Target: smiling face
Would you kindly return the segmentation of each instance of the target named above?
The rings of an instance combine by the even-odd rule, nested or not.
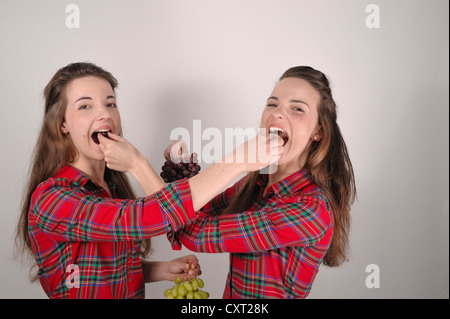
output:
[[[319,141],[321,137],[321,129],[318,119],[318,109],[320,101],[320,94],[310,83],[303,79],[291,77],[288,77],[280,81],[275,87],[267,101],[267,105],[262,114],[261,125],[267,132],[277,133],[282,137],[285,142],[285,149],[278,163],[279,169],[284,167],[288,171],[292,172],[300,170],[305,164],[311,143]]]
[[[98,145],[97,132],[105,132],[110,131],[118,135],[121,130],[121,122],[120,115],[118,111],[114,92],[109,82],[104,79],[92,76],[88,76],[81,78],[75,79],[68,84],[65,91],[67,104],[65,115],[65,119],[61,128],[62,132],[69,135],[78,153],[75,161],[79,164],[85,165],[92,161],[102,161],[104,157]]]

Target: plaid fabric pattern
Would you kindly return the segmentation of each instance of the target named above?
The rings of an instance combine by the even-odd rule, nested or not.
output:
[[[182,243],[188,249],[199,252],[217,253],[230,252],[230,267],[223,298],[304,298],[309,294],[312,283],[330,243],[334,223],[333,216],[323,191],[311,182],[306,172],[302,170],[271,186],[266,195],[262,195],[267,184],[267,175],[260,175],[258,182],[259,194],[250,210],[239,214],[218,215],[228,204],[233,195],[242,187],[245,177],[212,200],[202,211],[197,219],[186,227],[177,232],[172,232],[168,234],[174,248],[178,249]]]
[[[67,164],[56,176],[40,184],[33,193],[29,214],[29,233],[38,268],[38,274],[41,285],[49,298],[144,298],[145,294],[143,275],[139,256],[142,239],[164,234],[168,231],[175,231],[196,217],[192,204],[192,199],[187,179],[169,185],[152,196],[132,200],[114,199],[102,188],[90,180],[81,172]],[[77,267],[78,273],[72,272],[73,266]],[[114,186],[110,185],[112,191],[114,196]],[[77,281],[71,277],[76,276]]]

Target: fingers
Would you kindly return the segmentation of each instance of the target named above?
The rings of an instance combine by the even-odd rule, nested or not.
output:
[[[171,161],[171,157],[170,159],[171,154],[171,150],[175,144],[179,143],[181,141],[175,140],[177,141],[172,141],[167,147],[164,151],[164,156],[167,161]]]
[[[108,137],[103,136],[103,134],[98,134],[97,137],[100,143],[100,145],[109,145],[113,142],[118,142],[122,140],[124,140],[124,138],[111,132],[108,132]]]
[[[109,146],[116,141],[111,138],[110,140],[109,136],[113,133],[108,133],[108,138],[103,136],[102,134],[98,134],[97,139],[98,137],[99,142],[99,146],[102,151],[105,151],[105,148]]]
[[[119,135],[115,134],[111,132],[108,133],[108,138],[106,138],[114,141],[119,141],[125,139]]]
[[[186,143],[182,140],[178,141],[176,141],[171,144],[166,150],[165,155],[166,159],[168,158],[174,163],[178,163],[183,160],[183,162],[186,158],[187,155],[189,159],[189,154],[188,149]]]
[[[104,156],[104,160],[107,164],[107,167],[114,170],[124,172],[131,172],[141,160],[142,156],[138,150],[129,142],[125,139],[116,134],[110,133],[107,138],[100,134],[98,136],[100,142],[99,147]]]
[[[197,257],[194,255],[189,255],[185,257],[185,259],[186,263],[184,269],[185,274],[186,274],[191,277],[195,277],[201,275],[202,273]]]
[[[173,141],[164,151],[164,156],[167,161],[172,161],[174,160],[170,157],[174,156],[174,159],[179,158],[177,157],[181,156],[181,152],[179,150],[180,141]]]
[[[284,150],[284,141],[279,135],[275,134],[271,134],[269,144],[270,149],[269,154],[271,163],[277,162],[281,156]]]
[[[282,138],[276,134],[272,134],[266,135],[261,135],[257,137],[260,139],[258,149],[259,160],[263,163],[271,164],[278,160],[282,153],[284,149],[284,142]]]
[[[113,145],[118,142],[118,140],[119,136],[112,133],[108,133],[108,138],[103,136],[102,134],[98,134],[99,146],[100,150],[103,152],[106,161],[106,158],[110,153],[110,151]]]

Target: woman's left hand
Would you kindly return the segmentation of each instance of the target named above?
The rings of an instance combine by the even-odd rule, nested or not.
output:
[[[188,256],[177,258],[167,262],[165,269],[165,274],[166,280],[173,281],[177,277],[194,278],[198,276],[202,273],[197,257],[193,255],[188,255]]]
[[[164,151],[164,156],[167,161],[171,161],[174,163],[179,163],[180,161],[184,161],[189,160],[189,152],[186,144],[183,140],[179,140],[177,141],[173,141]]]

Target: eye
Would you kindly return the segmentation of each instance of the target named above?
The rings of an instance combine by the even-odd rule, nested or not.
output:
[[[115,103],[110,103],[108,104],[107,105],[107,106],[113,108],[117,108],[117,104]]]
[[[79,111],[80,110],[88,109],[90,107],[87,105],[83,105],[79,107]]]
[[[302,108],[298,107],[294,107],[293,110],[299,112],[304,112],[304,110]]]
[[[277,107],[277,105],[272,103],[271,104],[267,104],[267,107]]]

